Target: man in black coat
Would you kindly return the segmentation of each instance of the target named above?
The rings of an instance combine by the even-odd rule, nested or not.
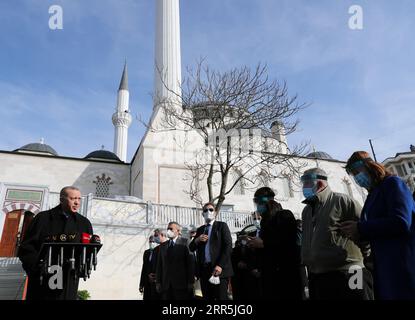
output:
[[[81,194],[78,188],[71,186],[62,189],[60,193],[60,204],[56,207],[50,210],[38,213],[31,222],[26,233],[25,238],[19,248],[18,255],[28,276],[27,300],[76,300],[79,281],[79,276],[68,268],[63,268],[63,289],[51,289],[49,286],[49,279],[45,278],[40,283],[41,272],[39,264],[39,256],[41,247],[47,238],[63,235],[76,235],[72,242],[81,242],[81,237],[82,233],[93,234],[93,229],[89,220],[78,213],[81,202]],[[75,279],[67,282],[68,277]]]
[[[206,224],[198,228],[195,237],[190,244],[189,247],[192,252],[197,251],[197,266],[198,270],[197,274],[200,275],[200,279],[203,298],[205,300],[228,300],[228,290],[229,278],[233,276],[233,270],[231,261],[232,245],[232,240],[230,230],[226,223],[215,220],[218,213],[212,203],[208,203],[203,206],[203,214]]]
[[[303,284],[301,272],[301,263],[300,248],[298,245],[298,232],[296,219],[291,211],[283,209],[280,204],[274,201],[275,193],[269,187],[264,187],[257,190],[254,195],[254,200],[257,207],[257,212],[262,216],[259,237],[249,237],[248,246],[254,248],[263,248],[261,273],[263,281],[263,295],[264,299],[285,299],[302,300],[303,296]]]
[[[234,272],[234,276],[232,278],[232,295],[234,301],[249,300],[258,300],[262,299],[262,282],[260,270],[261,270],[262,253],[262,249],[255,249],[247,246],[248,241],[248,237],[255,237],[257,234],[257,230],[247,233],[238,232],[238,238],[232,251],[232,264]]]
[[[156,287],[163,300],[190,300],[192,291],[193,291],[194,277],[194,263],[193,258],[189,251],[186,241],[181,240],[179,236],[181,229],[180,225],[176,222],[169,222],[167,230],[167,236],[169,240],[159,245],[159,251],[157,259],[156,276]]]
[[[155,250],[158,244],[155,240],[155,236],[153,234],[149,239],[149,244],[150,248],[144,251],[143,258],[142,268],[139,287],[139,291],[143,294],[143,300],[157,300],[157,295],[155,285],[155,280],[153,282],[152,271],[156,269],[154,265],[155,265],[157,257],[157,250]]]

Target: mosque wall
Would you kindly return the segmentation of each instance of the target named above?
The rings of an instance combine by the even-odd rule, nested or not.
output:
[[[74,185],[81,189],[81,194],[96,193],[98,180],[107,179],[109,188],[108,191],[108,196],[119,195],[129,195],[129,186],[130,182],[129,169],[129,165],[123,164],[86,160],[49,156],[41,156],[24,154],[8,153],[2,153],[0,156],[0,182],[7,183],[14,183],[30,185],[38,185],[47,186],[50,192],[59,192],[63,186],[70,185]]]

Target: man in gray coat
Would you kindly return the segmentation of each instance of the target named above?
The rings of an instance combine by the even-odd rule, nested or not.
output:
[[[303,193],[306,199],[302,202],[306,205],[302,213],[302,225],[303,229],[301,254],[303,263],[307,268],[309,276],[309,283],[310,299],[316,300],[323,299],[336,299],[367,300],[373,298],[371,273],[366,270],[363,261],[362,244],[356,244],[341,233],[339,226],[341,222],[351,220],[359,220],[362,207],[352,198],[344,194],[334,192],[330,189],[326,172],[318,167],[305,171],[301,179],[303,187]]]

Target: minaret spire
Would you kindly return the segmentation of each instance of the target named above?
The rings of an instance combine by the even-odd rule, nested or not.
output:
[[[122,76],[119,87],[119,90],[127,90],[128,92],[128,75],[127,66],[127,62],[125,61],[124,67],[123,71]]]
[[[170,102],[175,101],[179,106],[181,103],[180,99],[181,93],[181,61],[180,38],[180,23],[179,0],[156,0],[156,25],[155,54],[154,99],[153,104],[156,109],[161,102],[168,100]]]
[[[129,100],[128,81],[127,62],[125,61],[124,67],[118,91],[117,99],[117,103],[116,110],[112,117],[112,121],[115,128],[114,141],[114,152],[122,161],[126,162],[127,155],[128,133],[128,128],[131,124],[132,118],[129,111]]]

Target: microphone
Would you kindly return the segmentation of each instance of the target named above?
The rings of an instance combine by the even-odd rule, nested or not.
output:
[[[81,243],[86,244],[91,242],[91,240],[92,236],[90,234],[86,233],[82,233],[81,238]]]
[[[97,260],[97,248],[94,248],[92,255],[92,263],[94,270],[96,270]],[[97,235],[92,235],[90,242],[90,243],[97,244],[101,244],[101,240],[99,236]]]
[[[91,243],[101,244],[101,240],[99,236],[97,235],[92,235],[90,240],[90,244]]]

